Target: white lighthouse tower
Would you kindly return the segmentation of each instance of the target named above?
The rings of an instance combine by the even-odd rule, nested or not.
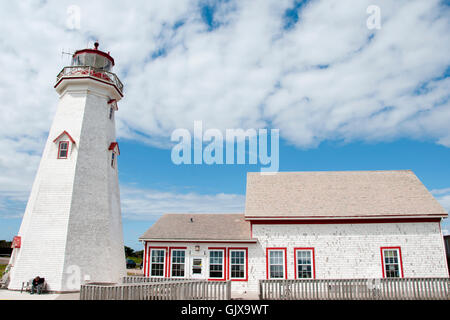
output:
[[[23,283],[37,276],[45,278],[48,290],[59,292],[79,290],[80,284],[86,281],[114,283],[119,281],[122,276],[126,275],[119,191],[117,158],[120,153],[115,134],[115,113],[117,109],[117,103],[123,96],[123,86],[118,77],[110,71],[114,65],[114,60],[108,53],[100,51],[96,41],[94,49],[85,49],[76,51],[73,56],[72,65],[64,68],[57,77],[55,88],[59,96],[58,108],[49,134],[28,202],[19,233],[16,238],[11,265],[9,289],[20,290]]]

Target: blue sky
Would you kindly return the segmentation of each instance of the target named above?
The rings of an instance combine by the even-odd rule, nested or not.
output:
[[[260,171],[259,165],[174,165],[171,160],[171,133],[178,128],[192,129],[195,120],[202,120],[205,129],[248,129],[271,128],[280,130],[280,171],[411,169],[446,209],[450,211],[450,55],[450,13],[448,2],[437,0],[376,1],[381,13],[381,29],[368,29],[366,22],[369,16],[366,11],[373,1],[317,0],[310,1],[288,0],[217,0],[157,0],[149,2],[141,0],[130,4],[119,1],[79,1],[75,6],[69,1],[1,2],[0,12],[3,28],[0,44],[0,93],[3,111],[0,117],[0,215],[0,239],[11,239],[17,232],[56,108],[57,98],[53,85],[57,72],[69,61],[60,51],[69,52],[92,45],[95,39],[100,39],[100,49],[110,51],[116,62],[115,71],[125,85],[125,98],[119,102],[119,111],[116,116],[118,140],[120,144],[119,172],[125,239],[125,244],[140,249],[137,239],[163,212],[242,212],[245,198],[246,171]],[[449,223],[445,223],[443,230],[450,231]]]
[[[348,144],[324,143],[318,148],[303,150],[290,146],[281,140],[280,153],[280,171],[313,171],[336,170],[396,170],[411,169],[430,191],[447,188],[450,180],[450,171],[448,167],[450,160],[450,149],[430,142],[421,142],[403,139],[398,141],[378,143],[354,143]],[[174,165],[171,161],[170,150],[149,147],[140,143],[119,140],[121,150],[119,179],[122,185],[135,186],[146,189],[156,189],[161,192],[189,193],[193,192],[203,195],[214,195],[218,193],[237,194],[245,195],[246,173],[260,170],[260,165]],[[158,214],[141,217],[135,216],[123,220],[125,243],[137,250],[142,246],[136,239],[141,235],[157,220]],[[5,238],[11,238],[17,233],[21,219],[1,219],[0,234]],[[197,212],[196,207],[185,206],[186,211]],[[240,210],[235,212],[243,212],[243,201]],[[132,213],[124,210],[124,215]],[[219,213],[221,208],[216,208]]]

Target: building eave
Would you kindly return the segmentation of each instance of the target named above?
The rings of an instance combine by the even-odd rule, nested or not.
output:
[[[256,243],[259,241],[256,239],[165,239],[145,238],[140,238],[137,240],[147,242],[171,242],[190,243]]]
[[[443,219],[449,216],[445,214],[440,213],[436,214],[412,215],[391,215],[355,216],[274,216],[245,216],[245,221],[259,221],[282,220],[359,220],[363,219],[367,220],[378,219],[413,219],[436,218]]]

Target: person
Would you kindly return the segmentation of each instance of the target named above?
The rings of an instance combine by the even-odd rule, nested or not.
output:
[[[43,281],[45,279],[42,279],[38,276],[37,276],[33,279],[31,289],[31,294],[34,294],[36,292],[37,294],[41,294],[42,293]]]

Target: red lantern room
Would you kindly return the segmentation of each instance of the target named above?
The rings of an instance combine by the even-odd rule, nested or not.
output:
[[[72,62],[72,66],[88,66],[105,71],[110,71],[114,65],[114,60],[109,54],[102,51],[98,50],[99,43],[95,41],[94,49],[84,49],[76,51],[73,55]]]
[[[56,81],[55,88],[58,88],[64,79],[70,79],[72,80],[84,78],[89,78],[114,86],[117,90],[120,96],[123,97],[123,85],[117,76],[111,71],[114,65],[114,60],[109,54],[98,49],[99,43],[95,42],[93,49],[86,49],[78,50],[73,54],[71,66],[66,66],[58,75]]]

